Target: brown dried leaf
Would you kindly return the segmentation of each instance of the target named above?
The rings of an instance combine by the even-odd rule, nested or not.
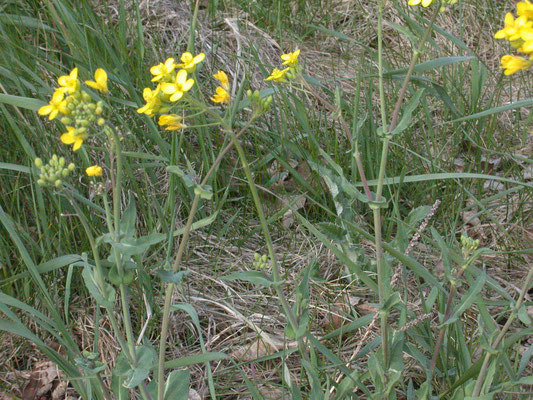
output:
[[[231,354],[232,357],[240,361],[252,361],[258,358],[266,356],[273,353],[273,352],[270,346],[261,340],[257,340],[249,345],[242,346],[238,346]]]

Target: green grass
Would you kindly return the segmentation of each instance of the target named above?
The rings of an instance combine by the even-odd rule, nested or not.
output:
[[[304,73],[318,93],[341,110],[358,144],[368,181],[377,179],[381,149],[376,50],[375,6],[369,1],[268,1],[212,0],[201,9],[195,49],[209,54],[197,74],[203,85],[211,87],[210,76],[219,69],[241,72],[253,88],[272,90],[275,98],[269,113],[255,122],[243,141],[277,247],[288,297],[309,296],[311,361],[316,381],[311,383],[297,352],[287,358],[279,355],[253,366],[222,361],[205,382],[219,398],[236,398],[265,385],[284,389],[286,398],[319,398],[343,372],[346,393],[339,398],[369,398],[379,377],[374,355],[380,341],[373,334],[354,363],[344,367],[369,323],[356,305],[335,306],[339,296],[358,297],[365,303],[379,303],[374,289],[363,281],[375,281],[372,212],[355,190],[362,191],[350,143],[333,113],[295,85],[291,90],[262,81],[277,62],[277,50],[265,38],[266,34],[286,51],[301,47]],[[392,311],[398,327],[433,309],[433,316],[396,337],[410,358],[396,389],[398,398],[417,398],[413,391],[423,385],[436,337],[437,312],[444,314],[449,291],[432,289],[443,284],[461,260],[459,236],[466,231],[495,252],[482,256],[466,275],[456,301],[481,278],[488,281],[466,314],[450,325],[433,380],[433,393],[444,399],[460,399],[462,394],[450,392],[473,382],[460,377],[477,377],[479,354],[494,338],[489,333],[507,322],[510,304],[525,279],[530,248],[532,184],[523,177],[526,166],[531,166],[530,117],[525,107],[459,122],[452,121],[531,96],[531,76],[526,72],[508,78],[499,73],[497,60],[506,50],[490,34],[502,25],[507,8],[495,1],[467,0],[437,19],[437,28],[419,62],[460,56],[473,58],[414,73],[406,100],[423,87],[425,94],[408,129],[393,139],[386,174],[394,183],[385,186],[384,195],[390,202],[383,216],[383,235],[391,269],[399,264],[407,271],[398,291],[409,307],[398,304]],[[176,13],[176,29],[187,33],[170,44],[157,14],[145,15],[136,2],[118,1],[113,9],[104,2],[9,1],[0,6],[0,90],[10,95],[48,100],[57,79],[77,65],[84,80],[96,67],[106,68],[110,77],[109,118],[122,134],[125,153],[125,192],[135,196],[138,234],[169,233],[185,224],[194,192],[177,178],[168,178],[164,167],[170,163],[203,176],[228,138],[202,113],[188,119],[187,124],[200,127],[175,134],[159,130],[154,121],[135,112],[142,103],[142,88],[150,84],[149,67],[186,50],[191,14],[182,4]],[[60,256],[90,252],[86,236],[68,201],[40,188],[29,171],[36,156],[67,155],[81,171],[103,157],[105,143],[91,142],[75,155],[59,142],[62,125],[0,99],[0,126],[4,133],[0,153],[0,205],[3,211],[0,241],[0,291],[34,307],[71,330],[79,318],[72,310],[87,309],[86,319],[96,314],[78,267],[67,273],[69,263],[57,261]],[[267,253],[243,169],[235,151],[223,161],[212,184],[214,199],[202,203],[196,219],[206,219],[218,212],[216,220],[197,230],[185,260],[192,271],[176,300],[190,302],[199,312],[199,325],[175,321],[176,349],[169,350],[169,358],[199,353],[202,347],[198,330],[212,343],[209,351],[227,352],[255,334],[250,321],[281,341],[289,342],[283,331],[284,319],[274,292],[246,282],[222,282],[221,276],[251,268],[252,253]],[[385,55],[387,112],[390,116],[412,48],[404,34],[419,37],[429,14],[407,7],[403,1],[394,1],[386,12]],[[154,312],[145,335],[146,341],[158,342],[163,288],[154,272],[173,260],[178,243],[172,239],[160,243],[136,260],[145,267],[131,288],[136,333],[147,319],[145,299]],[[516,322],[490,372],[494,389],[519,392],[511,398],[527,398],[528,386],[503,387],[533,373],[530,361],[519,349],[531,329],[523,322]],[[420,243],[408,257],[401,257],[424,215],[412,211],[442,201]],[[293,212],[295,222],[291,229],[283,228],[281,207],[276,199],[296,194],[306,195],[306,206]],[[54,302],[71,304],[70,315],[55,315],[35,295],[40,279]],[[83,208],[95,237],[107,229],[101,208],[91,206]],[[241,16],[237,25],[243,35],[240,56],[223,18]],[[320,322],[331,308],[340,315],[347,333],[334,323],[324,327]],[[70,182],[88,205],[92,197],[84,179]],[[199,388],[206,372],[198,366],[190,369]],[[114,359],[112,340],[108,338],[101,350]],[[490,178],[503,185],[494,192],[483,186]],[[48,272],[39,274],[36,266],[56,259]],[[42,338],[50,336],[45,323],[33,327]],[[314,264],[308,290],[299,285]],[[19,310],[15,313],[26,323],[32,315]],[[92,343],[92,329],[85,328],[86,343]],[[5,305],[1,310],[0,323],[9,314]],[[271,171],[274,160],[279,166],[279,177]],[[289,370],[298,384],[287,382]]]

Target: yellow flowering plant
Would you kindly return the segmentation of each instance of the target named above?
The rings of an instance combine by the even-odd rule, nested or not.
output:
[[[511,75],[528,68],[533,64],[533,4],[528,0],[517,3],[516,7],[517,11],[517,17],[515,18],[512,13],[506,13],[504,21],[504,27],[496,32],[493,36],[497,39],[503,39],[508,41],[511,47],[520,53],[523,53],[527,58],[516,56],[510,54],[502,56],[501,61],[501,69],[503,69],[505,75]]]

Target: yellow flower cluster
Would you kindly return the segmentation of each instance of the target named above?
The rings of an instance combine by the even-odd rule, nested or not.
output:
[[[153,76],[152,82],[157,82],[156,89],[145,88],[143,91],[143,97],[146,103],[143,107],[139,108],[136,112],[152,117],[159,113],[166,114],[193,86],[195,81],[187,75],[193,73],[197,65],[205,59],[204,52],[194,56],[189,52],[184,52],[180,59],[181,63],[176,63],[174,58],[169,58],[163,63],[151,67],[150,71]],[[181,122],[181,117],[176,114],[169,114],[167,115],[161,115],[158,122],[160,126],[165,126],[165,130],[174,130],[186,127]]]
[[[435,0],[408,0],[408,4],[412,6],[422,5],[423,7],[427,7],[431,5],[431,4],[435,2]],[[455,4],[459,1],[457,0],[442,0],[440,1],[441,7],[440,11],[444,11],[445,10],[445,6],[450,6]]]
[[[229,81],[227,74],[223,71],[218,71],[212,76],[219,81],[221,85],[216,88],[216,91],[211,100],[216,103],[229,103],[231,99],[229,92],[230,88]]]
[[[533,63],[533,4],[528,0],[517,2],[517,18],[514,18],[513,13],[507,13],[505,17],[504,28],[498,31],[494,36],[497,39],[504,39],[510,42],[511,46],[519,52],[527,55],[529,59],[523,57],[511,55],[504,55],[501,59],[501,67],[504,71],[504,75],[511,75],[523,69],[530,67]]]
[[[273,80],[279,82],[283,82],[287,80],[291,80],[295,79],[297,75],[301,72],[301,68],[298,64],[298,59],[300,52],[299,48],[297,50],[291,53],[282,54],[281,58],[283,61],[282,65],[286,65],[287,67],[283,69],[274,68],[270,76],[265,79],[266,81]]]
[[[62,115],[61,122],[67,125],[67,131],[61,137],[61,141],[66,144],[72,144],[74,151],[78,150],[88,136],[88,128],[93,124],[103,125],[105,121],[101,116],[103,109],[103,101],[94,102],[89,94],[81,88],[80,80],[78,78],[78,68],[74,68],[68,75],[60,76],[58,80],[59,87],[55,90],[49,103],[38,110],[39,115],[48,115],[50,120],[54,119],[60,114]],[[86,85],[103,93],[108,93],[107,78],[107,73],[100,68],[95,71],[94,77],[94,81],[85,81]]]

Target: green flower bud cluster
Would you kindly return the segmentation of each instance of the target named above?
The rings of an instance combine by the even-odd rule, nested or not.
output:
[[[71,134],[75,136],[86,134],[88,127],[95,123],[100,126],[104,125],[105,119],[101,117],[103,110],[103,101],[94,102],[89,94],[81,89],[66,98],[67,105],[66,106],[69,111],[68,116],[61,118],[61,122],[66,125],[75,127],[75,131]]]
[[[75,166],[73,163],[67,165],[63,156],[59,158],[54,154],[48,163],[49,164],[43,164],[43,161],[39,158],[35,158],[35,165],[39,168],[40,172],[37,182],[40,186],[53,186],[57,187],[61,186],[63,177],[65,178],[74,170]]]
[[[265,98],[261,98],[259,90],[251,91],[253,90],[247,90],[247,96],[250,101],[253,115],[257,117],[268,111],[273,100],[273,96],[269,96]]]
[[[480,242],[479,238],[475,240],[467,236],[463,235],[461,235],[461,239],[462,251],[464,257],[467,258],[479,247]]]
[[[297,65],[297,66],[289,68],[284,75],[287,81],[294,81],[301,73],[303,69],[304,68],[300,65]]]
[[[266,254],[265,255],[261,255],[255,252],[254,256],[254,260],[253,264],[254,268],[258,270],[262,270],[268,267],[268,258]]]

